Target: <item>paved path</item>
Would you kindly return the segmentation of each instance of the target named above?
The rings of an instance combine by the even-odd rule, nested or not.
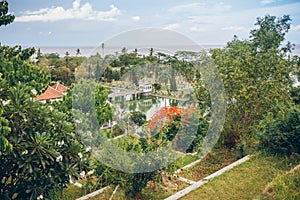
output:
[[[249,155],[229,165],[214,173],[195,183],[182,190],[167,198],[164,200],[175,200],[179,199],[189,193],[203,185],[208,182],[212,179],[224,173],[224,172],[228,171],[236,166],[240,165],[240,164],[245,162],[250,159],[250,157]]]

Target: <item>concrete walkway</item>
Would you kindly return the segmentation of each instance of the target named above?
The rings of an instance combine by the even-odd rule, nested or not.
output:
[[[229,165],[216,172],[193,184],[182,190],[167,198],[164,200],[176,200],[182,197],[203,185],[211,180],[216,177],[222,174],[227,171],[228,171],[237,166],[245,162],[250,159],[250,156],[248,155]]]

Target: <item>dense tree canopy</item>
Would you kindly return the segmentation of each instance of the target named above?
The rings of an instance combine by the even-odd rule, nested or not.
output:
[[[227,97],[228,106],[227,113],[227,120],[225,130],[229,135],[227,143],[234,143],[240,141],[240,139],[248,137],[251,132],[251,127],[257,123],[263,116],[269,112],[277,112],[278,104],[282,104],[286,106],[290,105],[291,99],[288,92],[292,82],[290,75],[294,70],[294,66],[292,60],[287,53],[292,50],[289,43],[284,46],[283,44],[285,33],[287,33],[290,27],[290,19],[288,15],[281,18],[267,15],[263,18],[258,18],[257,29],[251,31],[250,40],[239,40],[236,36],[232,41],[227,44],[225,48],[212,50],[212,55],[224,81]]]
[[[92,157],[97,178],[106,185],[113,184],[123,186],[128,194],[140,199],[142,189],[146,187],[149,181],[160,180],[161,170],[173,173],[174,165],[167,166],[169,160],[174,160],[175,155],[158,154],[165,146],[184,153],[197,151],[201,145],[211,122],[209,120],[212,104],[209,100],[209,96],[219,95],[215,93],[209,94],[202,79],[201,75],[189,60],[198,59],[205,63],[204,54],[193,52],[178,52],[173,56],[158,52],[154,52],[154,48],[149,49],[149,55],[138,55],[137,49],[130,53],[124,47],[120,55],[110,55],[103,57],[98,53],[86,59],[80,56],[80,49],[76,49],[76,57],[71,57],[68,51],[62,58],[56,53],[43,55],[39,49],[36,63],[30,59],[36,50],[29,48],[0,46],[0,199],[36,199],[42,195],[46,198],[50,196],[53,189],[60,190],[80,178],[80,173],[87,171],[90,167],[88,157],[90,153],[85,147],[93,149],[109,130],[101,131],[100,127],[106,122],[113,119],[113,109],[108,100],[109,90],[98,82],[109,82],[119,79],[126,74],[137,87],[141,78],[155,76],[154,92],[161,90],[176,92],[178,87],[175,77],[182,76],[193,86],[200,112],[193,105],[193,97],[182,93],[187,100],[184,104],[193,106],[181,108],[174,104],[159,111],[147,123],[145,114],[141,112],[133,112],[126,116],[137,125],[147,128],[147,137],[138,138],[135,134],[129,134],[119,140],[110,140],[114,146],[131,153],[154,153],[146,159],[138,154],[133,157],[128,157],[106,148],[107,142],[101,143],[101,153],[100,158],[116,165],[108,166]],[[227,117],[224,132],[224,141],[228,146],[246,142],[256,133],[261,141],[260,148],[272,153],[288,154],[299,153],[299,128],[300,112],[298,107],[286,108],[293,104],[299,104],[299,88],[292,88],[291,74],[299,73],[299,60],[291,57],[292,46],[289,42],[284,45],[286,33],[290,30],[290,17],[286,14],[281,19],[269,15],[257,19],[256,28],[250,32],[250,38],[242,41],[235,36],[224,48],[211,50],[211,54],[220,73],[226,89]],[[72,85],[63,101],[45,104],[34,100],[35,95],[45,90],[51,81],[60,81],[67,85]],[[12,23],[15,17],[8,12],[8,4],[5,0],[0,2],[0,27]],[[121,172],[114,168],[122,169],[126,166],[132,173]],[[156,170],[149,172],[143,172],[147,168]],[[75,81],[75,71],[78,75]],[[158,164],[163,169],[157,169]]]
[[[60,190],[68,185],[71,180],[77,180],[80,176],[80,172],[87,169],[88,164],[84,157],[87,158],[87,153],[78,136],[75,132],[75,125],[69,121],[67,115],[59,111],[54,107],[34,100],[36,94],[47,88],[50,82],[50,76],[48,76],[44,68],[37,66],[32,63],[31,58],[35,50],[33,48],[23,49],[19,46],[12,47],[4,46],[0,46],[0,144],[0,199],[35,199],[38,197],[48,197],[54,188]],[[14,17],[8,14],[7,1],[0,1],[0,25],[5,25],[12,22]]]

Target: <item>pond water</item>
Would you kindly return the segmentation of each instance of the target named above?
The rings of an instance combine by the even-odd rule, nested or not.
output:
[[[115,114],[118,118],[122,118],[129,114],[130,112],[137,111],[143,112],[146,116],[146,120],[148,120],[158,111],[162,108],[176,105],[180,105],[180,103],[178,100],[174,100],[169,98],[150,96],[146,96],[139,99],[134,100],[130,101],[121,101],[116,100],[115,102],[112,102],[115,108]]]

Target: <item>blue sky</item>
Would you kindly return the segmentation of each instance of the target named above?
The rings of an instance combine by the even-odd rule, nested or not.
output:
[[[239,0],[231,0],[227,1],[217,0],[189,0],[185,1],[175,0],[114,0],[42,0],[38,1],[34,0],[8,0],[10,10],[16,17],[15,22],[5,27],[0,27],[0,40],[2,44],[8,45],[39,46],[96,46],[112,36],[122,32],[139,28],[152,27],[173,30],[183,34],[200,44],[225,44],[229,41],[236,35],[243,39],[248,38],[250,30],[254,28],[254,24],[257,17],[262,17],[266,14],[281,16],[288,13],[292,19],[292,27],[286,38],[293,43],[300,44],[300,0],[249,0],[245,1]]]

